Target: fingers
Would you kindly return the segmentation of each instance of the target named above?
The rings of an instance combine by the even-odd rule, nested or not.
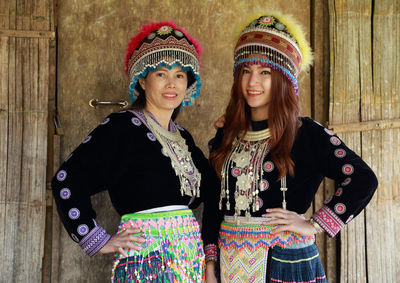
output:
[[[117,252],[121,254],[122,255],[124,256],[122,257],[128,257],[128,255],[126,251],[121,247],[120,246],[117,250]]]

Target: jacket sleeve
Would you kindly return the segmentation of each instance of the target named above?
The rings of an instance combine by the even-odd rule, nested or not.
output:
[[[95,194],[109,188],[113,181],[118,170],[119,159],[123,154],[123,150],[125,141],[122,134],[126,131],[126,127],[128,123],[122,113],[116,113],[108,116],[96,129],[91,132],[62,164],[52,181],[52,190],[59,215],[64,226],[71,238],[81,246],[87,254],[91,256],[97,253],[107,242],[111,236],[100,226],[96,223],[96,214],[92,207],[90,197]]]
[[[312,139],[312,146],[316,149],[316,153],[319,167],[323,175],[335,181],[335,186],[336,192],[325,201],[323,207],[316,211],[312,217],[332,238],[350,221],[355,217],[364,209],[371,199],[377,187],[378,183],[376,176],[369,166],[355,153],[345,145],[343,141],[329,130],[316,122],[310,119],[302,122],[309,123]]]

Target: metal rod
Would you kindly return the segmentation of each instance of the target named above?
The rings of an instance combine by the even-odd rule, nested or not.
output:
[[[128,104],[128,102],[123,100],[117,101],[98,101],[98,99],[92,99],[89,101],[89,105],[94,108],[95,108],[100,105],[111,106],[118,105],[122,108],[126,107]]]

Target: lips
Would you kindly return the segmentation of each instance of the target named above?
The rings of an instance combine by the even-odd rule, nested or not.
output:
[[[166,92],[168,93],[164,93],[162,94],[164,98],[169,99],[174,99],[179,95],[175,92]]]
[[[247,90],[247,92],[248,96],[253,97],[263,94],[263,91],[259,90]]]

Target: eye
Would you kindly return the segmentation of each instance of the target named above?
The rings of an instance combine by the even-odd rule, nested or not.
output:
[[[242,70],[242,74],[250,74],[250,70],[245,68],[245,69]]]
[[[164,72],[158,72],[157,71],[156,76],[160,77],[164,77],[165,76]]]
[[[177,79],[178,78],[184,79],[186,76],[186,74],[184,73],[178,73],[177,75]]]
[[[263,75],[269,75],[272,73],[270,71],[265,69],[266,70],[262,70],[261,73]]]

